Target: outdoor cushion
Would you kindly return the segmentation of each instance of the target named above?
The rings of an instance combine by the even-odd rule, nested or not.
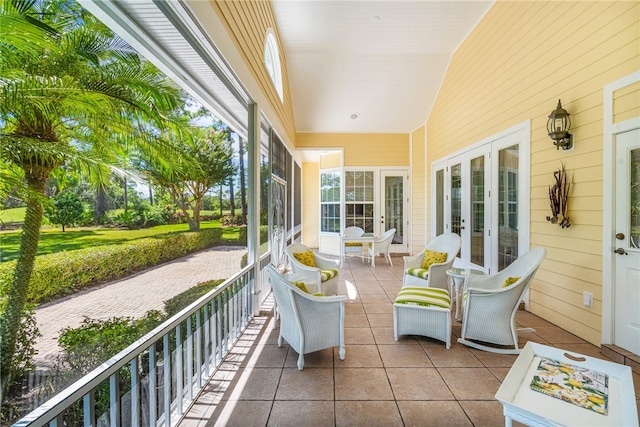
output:
[[[315,263],[315,259],[312,251],[307,251],[305,252],[293,253],[293,254],[297,261],[298,261],[304,265],[310,267],[316,267]]]
[[[405,272],[406,274],[421,278],[426,280],[428,277],[428,269],[418,268],[408,268]]]
[[[420,287],[402,287],[394,303],[403,304],[425,306],[433,306],[447,309],[451,309],[451,300],[448,291],[440,288]]]
[[[345,246],[352,247],[361,247],[362,245],[362,243],[358,242],[347,242],[346,241]]]
[[[321,271],[321,281],[324,282],[338,275],[338,270],[336,269],[324,269],[322,270]]]
[[[505,288],[513,284],[519,280],[520,280],[520,277],[508,277],[503,283],[501,287],[504,288]]]
[[[306,293],[310,293],[309,292],[304,282],[299,281],[295,281],[293,282],[289,282],[293,285],[297,287],[301,290]]]
[[[433,264],[446,262],[448,253],[444,252],[439,252],[428,250],[426,250],[424,256],[421,267],[423,269],[427,269]]]

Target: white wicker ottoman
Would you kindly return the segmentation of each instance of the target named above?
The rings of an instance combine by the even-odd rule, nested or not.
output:
[[[448,291],[440,288],[422,287],[402,287],[394,303],[393,313],[394,325],[394,338],[397,342],[399,335],[419,335],[434,338],[445,342],[448,350],[451,344],[451,300]]]

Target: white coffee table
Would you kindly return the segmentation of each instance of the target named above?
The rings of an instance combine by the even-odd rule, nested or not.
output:
[[[575,426],[638,426],[638,419],[631,367],[568,351],[528,341],[502,383],[495,397],[503,406],[506,427],[511,427],[513,419],[528,426],[542,427]],[[530,385],[542,357],[603,373],[609,376],[608,389],[608,414],[604,415],[544,394],[531,389]]]

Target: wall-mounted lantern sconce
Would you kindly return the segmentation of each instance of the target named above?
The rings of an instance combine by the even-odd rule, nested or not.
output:
[[[566,151],[573,147],[573,135],[569,133],[571,122],[569,116],[570,115],[566,110],[562,108],[561,102],[559,99],[557,107],[549,116],[547,127],[548,133],[557,149],[561,148]]]

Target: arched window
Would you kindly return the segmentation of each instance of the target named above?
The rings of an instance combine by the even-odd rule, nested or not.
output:
[[[282,72],[278,47],[275,35],[272,29],[268,29],[265,42],[264,55],[264,60],[265,66],[281,101],[283,101],[283,93]]]

